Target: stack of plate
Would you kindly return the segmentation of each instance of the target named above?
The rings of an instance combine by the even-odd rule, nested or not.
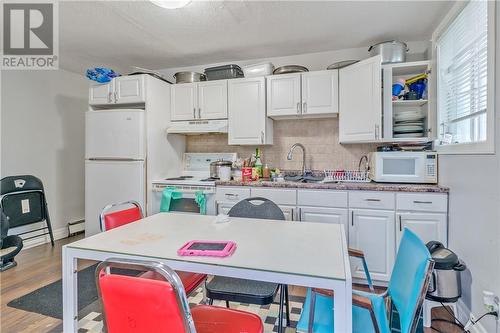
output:
[[[394,113],[394,124],[393,126],[394,138],[416,138],[424,136],[424,117],[420,111],[399,111]]]

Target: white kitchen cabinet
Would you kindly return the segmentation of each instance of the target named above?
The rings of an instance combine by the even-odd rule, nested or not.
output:
[[[140,103],[145,101],[145,81],[143,75],[134,75],[130,76],[124,76],[118,77],[113,79],[114,83],[115,103],[120,104],[125,104]]]
[[[279,207],[282,211],[285,217],[285,220],[288,221],[294,221],[296,220],[295,211],[295,207],[291,206],[287,206],[279,205]]]
[[[314,115],[316,116],[331,114],[338,114],[338,70],[326,70],[324,71],[315,71],[301,74],[302,82],[302,115]]]
[[[176,84],[171,86],[171,121],[179,121],[192,120],[197,118],[197,83],[186,83],[184,84]]]
[[[171,90],[171,120],[176,121],[202,120],[219,119],[228,119],[227,111],[228,107],[227,102],[227,80],[213,81],[190,83],[172,85]]]
[[[266,93],[265,78],[259,77],[257,78],[249,78],[233,79],[228,81],[228,143],[231,145],[252,145],[273,144],[273,129],[272,120],[266,117]]]
[[[345,230],[347,234],[348,228],[348,209],[337,208],[315,207],[307,207],[299,206],[298,210],[300,218],[300,221],[307,222],[329,223],[338,224],[344,225]]]
[[[89,91],[89,105],[130,104],[139,104],[145,102],[145,82],[144,75],[133,75],[131,76],[124,76],[113,78],[109,83],[101,84],[91,84]]]
[[[301,94],[301,74],[285,74],[281,75],[268,76],[266,79],[267,81],[267,114],[269,117],[280,116],[293,116],[300,115],[302,107]]]
[[[385,281],[389,280],[394,262],[395,254],[395,215],[394,211],[355,209],[351,211],[349,230],[349,247],[361,250],[364,252],[371,276],[374,280]],[[353,277],[361,278],[365,278],[362,265],[356,261],[352,261],[352,269]]]
[[[339,70],[339,139],[340,143],[370,142],[375,142],[381,139],[382,107],[382,81],[381,60],[381,56],[375,56],[346,67]]]
[[[228,116],[227,111],[228,107],[227,102],[227,80],[218,80],[198,83],[198,119],[227,119]]]
[[[287,118],[301,116],[308,116],[315,117],[336,115],[338,112],[338,70],[327,70],[302,73],[267,76],[267,112],[268,116],[278,118],[282,117]]]
[[[113,85],[111,81],[110,83],[98,84],[100,83],[91,84],[89,90],[89,105],[97,105],[112,104]]]
[[[447,243],[447,214],[439,213],[422,213],[406,212],[400,213],[398,212],[396,216],[397,222],[396,239],[396,243],[398,247],[405,227],[417,234],[424,243],[434,240],[438,241],[446,245]]]

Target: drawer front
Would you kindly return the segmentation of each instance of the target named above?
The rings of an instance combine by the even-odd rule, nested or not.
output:
[[[251,197],[262,197],[270,200],[279,205],[296,205],[297,200],[296,199],[297,191],[294,189],[279,189],[257,188],[251,188]]]
[[[297,199],[298,205],[303,206],[331,207],[346,208],[348,204],[348,196],[347,192],[338,191],[316,190],[298,190],[298,194]]]
[[[217,187],[216,190],[216,195],[215,197],[217,202],[231,202],[235,203],[250,197],[250,188],[232,187]]]
[[[420,193],[399,193],[396,195],[397,209],[400,210],[418,211],[437,212],[447,212],[448,202],[448,197],[446,194]]]
[[[352,208],[384,209],[391,210],[395,209],[395,193],[391,192],[362,191],[353,191],[349,193],[349,207]]]

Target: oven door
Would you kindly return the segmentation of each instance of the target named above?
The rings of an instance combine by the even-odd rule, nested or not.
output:
[[[181,193],[182,197],[178,199],[172,199],[170,206],[170,212],[177,212],[195,214],[200,214],[200,208],[195,200],[195,192],[201,191],[204,193],[206,201],[206,215],[215,215],[215,199],[214,197],[215,191],[214,187],[206,186],[190,186],[180,185],[158,184],[153,184],[153,192],[152,213],[154,214],[159,213],[163,190],[167,187],[175,187],[177,191]]]

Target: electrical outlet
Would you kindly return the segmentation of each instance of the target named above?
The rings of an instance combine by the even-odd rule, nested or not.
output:
[[[491,312],[499,312],[499,297],[492,292],[490,291],[484,290],[483,293],[483,301],[486,311]]]

